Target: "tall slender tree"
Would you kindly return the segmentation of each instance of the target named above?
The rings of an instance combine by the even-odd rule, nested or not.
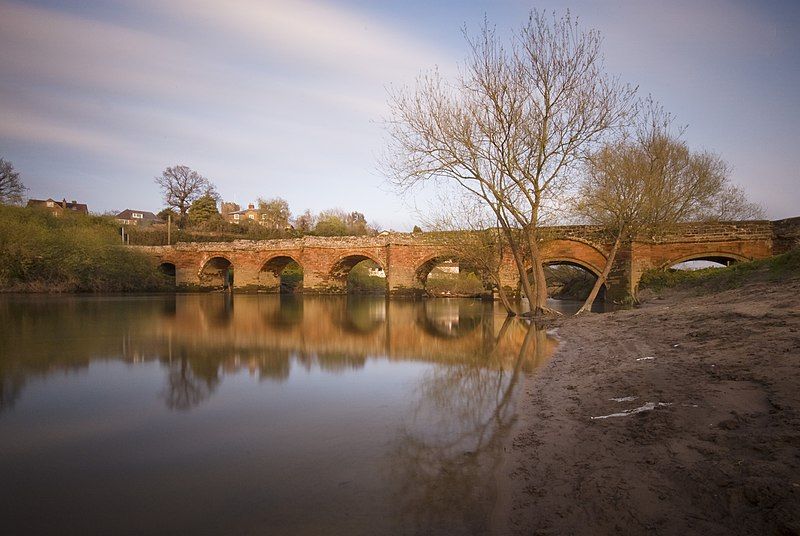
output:
[[[390,98],[391,117],[388,124],[391,143],[385,160],[388,175],[402,191],[422,183],[437,182],[454,185],[474,195],[493,215],[506,240],[520,276],[521,285],[534,314],[551,312],[546,306],[547,290],[539,249],[539,228],[548,206],[557,204],[584,157],[621,124],[632,106],[635,90],[605,74],[599,32],[582,30],[568,12],[562,16],[534,11],[506,49],[491,26],[485,24],[477,38],[467,37],[471,52],[459,76],[450,82],[435,71],[420,78],[415,89],[395,92]],[[533,275],[533,288],[526,277],[530,265]]]

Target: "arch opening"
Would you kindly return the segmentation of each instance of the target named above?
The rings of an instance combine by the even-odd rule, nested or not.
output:
[[[576,262],[558,260],[545,262],[544,269],[548,292],[548,297],[555,300],[585,301],[589,295],[598,278],[597,274],[592,270]],[[606,285],[603,283],[595,301],[605,301]]]
[[[234,283],[234,269],[232,263],[226,258],[220,256],[216,256],[207,261],[201,270],[199,277],[201,286],[231,289]]]
[[[333,278],[341,282],[344,289],[348,294],[362,294],[383,295],[387,294],[387,278],[382,265],[370,257],[358,254],[344,257],[335,264],[332,270]]]
[[[162,262],[158,267],[159,271],[166,282],[170,287],[176,287],[176,272],[177,272],[175,264],[170,262]]]
[[[428,296],[437,297],[480,297],[486,294],[490,288],[480,270],[466,262],[452,256],[438,256],[428,260],[417,269],[417,277]]]
[[[387,315],[387,302],[379,297],[367,295],[357,295],[348,296],[344,305],[342,316],[337,322],[346,331],[352,333],[366,334],[373,332],[385,324]]]
[[[598,277],[598,272],[594,267],[576,260],[560,258],[561,259],[545,259],[543,264],[548,293],[548,306],[565,314],[574,314],[583,304],[590,293]],[[606,302],[607,287],[605,282],[601,287],[591,309],[594,312],[604,312],[610,309]],[[533,285],[533,277],[532,270],[528,269],[528,279]],[[523,307],[527,304],[525,299]]]
[[[302,292],[303,288],[304,271],[302,267],[296,260],[289,256],[279,256],[269,259],[262,267],[259,276],[262,286],[270,290],[278,292],[282,294],[293,294]]]
[[[712,254],[714,255],[703,255],[680,259],[679,261],[668,264],[664,269],[674,270],[693,271],[703,269],[723,268],[739,262],[741,259],[731,256]]]

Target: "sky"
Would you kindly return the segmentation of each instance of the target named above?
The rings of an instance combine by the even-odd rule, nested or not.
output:
[[[414,208],[425,205],[425,191],[415,198],[402,197],[389,186],[377,162],[387,142],[384,125],[389,89],[413,86],[418,75],[435,67],[451,77],[468,53],[462,31],[477,32],[485,16],[503,34],[522,26],[530,10],[570,10],[584,27],[601,31],[607,70],[653,96],[685,126],[689,146],[718,153],[732,166],[731,179],[765,207],[769,219],[800,216],[800,33],[800,2],[715,0],[469,1],[169,0],[54,2],[0,0],[0,157],[10,160],[21,174],[30,198],[64,198],[87,203],[92,212],[120,211],[127,208],[158,212],[164,205],[154,178],[170,165],[185,164],[212,180],[223,198],[245,205],[258,197],[287,199],[294,214],[331,208],[361,211],[376,227],[408,230],[420,219]]]

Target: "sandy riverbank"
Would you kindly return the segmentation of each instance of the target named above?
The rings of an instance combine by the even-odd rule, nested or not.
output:
[[[522,410],[523,420],[510,448],[511,458],[506,472],[511,484],[508,524],[499,531],[514,534],[800,534],[800,277],[779,282],[753,282],[734,290],[697,296],[695,291],[673,291],[634,310],[564,319],[558,329],[563,343],[552,361],[527,382]],[[642,412],[599,418],[641,408]]]

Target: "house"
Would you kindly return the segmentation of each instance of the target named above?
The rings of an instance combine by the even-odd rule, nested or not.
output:
[[[88,214],[88,209],[86,204],[78,203],[74,200],[68,203],[64,198],[62,201],[56,201],[51,198],[45,200],[31,199],[27,202],[27,207],[42,208],[46,209],[51,212],[54,216],[59,216],[65,212],[69,212],[83,214]]]
[[[249,204],[247,209],[229,212],[227,215],[228,222],[238,224],[248,220],[260,223],[263,215],[261,210],[256,208],[254,204]]]
[[[154,213],[141,210],[126,209],[115,216],[116,220],[123,225],[128,225],[145,226],[154,223],[162,222]]]

